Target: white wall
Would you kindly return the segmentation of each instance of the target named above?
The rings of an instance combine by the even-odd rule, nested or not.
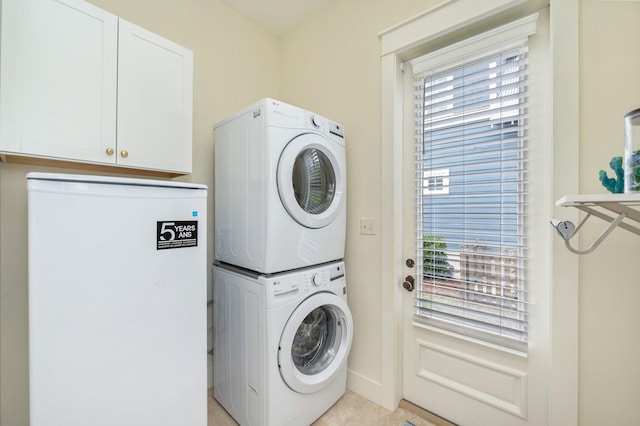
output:
[[[239,15],[219,0],[89,0],[90,2],[149,30],[194,50],[194,63],[193,174],[180,180],[204,183],[213,188],[213,136],[212,125],[245,106],[263,97],[279,95],[280,69],[278,39],[262,30],[252,22]],[[26,173],[33,170],[74,172],[0,163],[0,426],[17,426],[28,425],[27,249],[27,230]],[[213,240],[213,217],[210,212],[208,219],[209,241]],[[209,193],[209,208],[212,213],[213,194]],[[208,260],[213,261],[213,253],[210,247]],[[209,272],[209,288],[212,282]]]

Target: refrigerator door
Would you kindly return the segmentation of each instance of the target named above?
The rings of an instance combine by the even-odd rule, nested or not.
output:
[[[28,175],[29,248],[30,417],[32,426],[53,425],[207,425],[206,310],[206,186],[158,181],[33,173]]]

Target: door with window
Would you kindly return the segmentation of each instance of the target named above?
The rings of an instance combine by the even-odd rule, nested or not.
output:
[[[404,160],[405,259],[409,259],[404,285],[403,397],[407,400],[453,422],[463,425],[511,425],[544,424],[547,414],[545,361],[548,353],[544,299],[549,280],[536,272],[544,261],[535,251],[541,243],[535,236],[541,222],[530,205],[541,199],[540,160],[544,155],[540,108],[545,53],[530,53],[546,38],[535,15],[514,22],[412,60],[405,75],[405,110],[412,110],[404,126],[415,130],[406,136]]]

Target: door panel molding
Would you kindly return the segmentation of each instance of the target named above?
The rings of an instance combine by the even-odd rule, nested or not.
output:
[[[482,358],[421,340],[417,340],[415,349],[417,364],[415,373],[425,379],[504,411],[522,418],[527,419],[527,400],[528,376],[526,372],[508,367],[488,361]]]

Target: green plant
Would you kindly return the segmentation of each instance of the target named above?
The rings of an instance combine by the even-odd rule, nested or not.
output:
[[[424,236],[423,243],[423,269],[425,277],[438,278],[450,278],[453,273],[453,266],[449,263],[446,251],[447,245],[442,236]]]

